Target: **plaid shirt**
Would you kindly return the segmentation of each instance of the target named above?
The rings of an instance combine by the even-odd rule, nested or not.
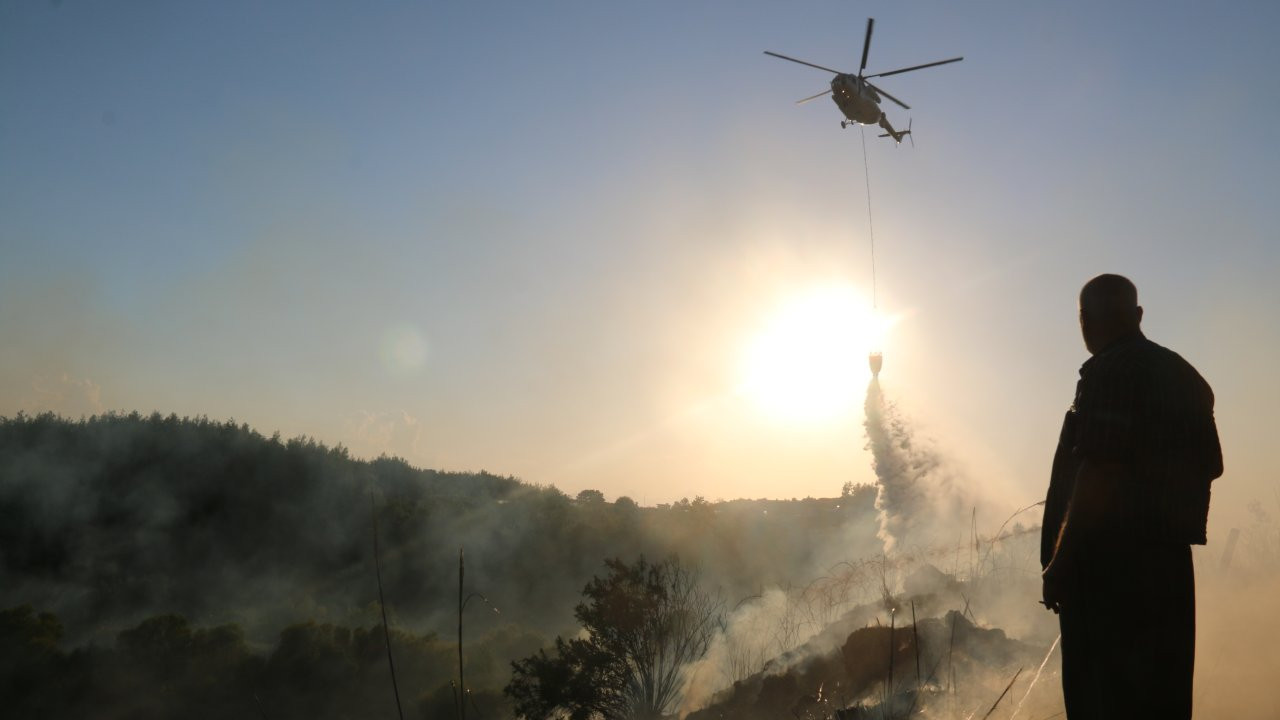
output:
[[[1116,343],[1086,361],[1081,368],[1074,403],[1066,415],[1055,454],[1042,531],[1042,565],[1048,564],[1075,485],[1076,474],[1083,460],[1114,465],[1126,469],[1113,496],[1118,504],[1109,515],[1118,519],[1117,526],[1110,529],[1135,540],[1187,544],[1205,544],[1210,482],[1223,473],[1221,451],[1213,413],[1214,396],[1208,384],[1190,364],[1173,352],[1138,334]]]

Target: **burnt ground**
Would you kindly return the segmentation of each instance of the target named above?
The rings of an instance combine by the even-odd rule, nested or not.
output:
[[[905,711],[917,703],[935,702],[961,682],[975,682],[974,678],[1009,678],[1020,668],[1032,667],[1042,659],[1045,650],[1008,637],[1002,630],[978,627],[956,609],[940,617],[923,618],[914,627],[901,608],[892,608],[896,618],[907,617],[906,624],[867,624],[871,615],[888,620],[889,610],[882,605],[857,607],[823,633],[789,654],[770,662],[766,668],[716,695],[708,706],[689,715],[687,720],[718,720],[725,717],[746,720],[773,720],[781,717],[812,718],[857,718],[865,715],[892,695],[893,708]],[[865,625],[849,631],[849,625],[861,621]],[[843,643],[832,639],[844,634]],[[917,676],[917,643],[920,671]]]

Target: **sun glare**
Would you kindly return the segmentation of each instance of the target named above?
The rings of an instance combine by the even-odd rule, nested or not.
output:
[[[874,311],[868,299],[850,285],[835,285],[815,288],[792,297],[771,314],[748,344],[744,354],[740,391],[770,417],[789,423],[810,424],[827,422],[840,418],[856,407],[869,375],[867,357],[869,352],[881,350],[886,324]]]

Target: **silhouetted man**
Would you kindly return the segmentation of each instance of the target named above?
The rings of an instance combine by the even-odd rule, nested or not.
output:
[[[1081,330],[1091,358],[1081,367],[1074,402],[1065,419],[1054,459],[1044,518],[1041,553],[1045,605],[1059,614],[1062,635],[1063,685],[1067,715],[1072,720],[1155,718],[1179,720],[1191,718],[1195,628],[1194,580],[1190,544],[1204,544],[1211,480],[1222,474],[1222,459],[1213,413],[1213,391],[1193,367],[1175,353],[1148,340],[1139,329],[1143,313],[1133,283],[1118,275],[1099,275],[1084,285],[1079,298]]]

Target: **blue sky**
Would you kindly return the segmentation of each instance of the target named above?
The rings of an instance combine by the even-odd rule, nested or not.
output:
[[[575,492],[587,486],[656,503],[694,494],[711,497],[828,495],[871,476],[857,415],[818,428],[783,427],[734,404],[733,367],[759,321],[790,294],[834,279],[869,286],[862,157],[857,129],[841,131],[831,102],[792,103],[825,88],[826,74],[761,55],[766,49],[855,70],[866,16],[877,17],[870,68],[873,72],[963,54],[964,63],[885,79],[883,86],[914,109],[888,108],[895,123],[915,122],[916,148],[868,137],[881,307],[900,318],[886,344],[886,391],[974,480],[1017,506],[1042,494],[1053,436],[1084,354],[1075,329],[1074,292],[1097,272],[1122,271],[1139,283],[1150,335],[1192,359],[1217,389],[1229,473],[1218,496],[1224,514],[1270,492],[1280,465],[1265,449],[1276,426],[1266,409],[1280,405],[1278,149],[1270,124],[1280,110],[1275,4],[1135,3],[488,3],[89,3],[0,5],[0,414],[49,409],[71,414],[133,409],[238,418],[268,433],[309,434],[366,455],[390,451],[423,465],[508,473]]]

